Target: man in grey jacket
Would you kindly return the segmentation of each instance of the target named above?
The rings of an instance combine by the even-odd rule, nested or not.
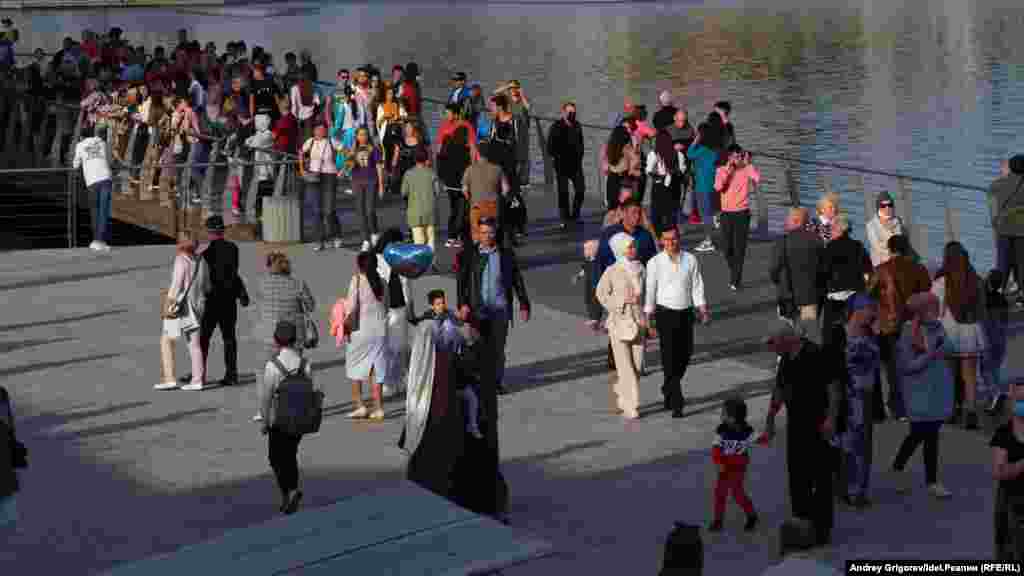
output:
[[[997,267],[1003,274],[1005,289],[1005,279],[1009,279],[1009,270],[1013,270],[1016,281],[1020,286],[1024,272],[1024,155],[1016,155],[1001,164],[1001,176],[992,183],[988,196],[988,200],[992,227],[996,234]]]

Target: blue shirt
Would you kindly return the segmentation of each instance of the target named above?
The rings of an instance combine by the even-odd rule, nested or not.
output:
[[[493,120],[485,110],[478,115],[476,130],[478,142],[489,138],[493,127]]]
[[[609,227],[603,231],[600,239],[597,257],[598,268],[595,283],[609,266],[614,264],[616,259],[610,247],[610,239],[619,232],[626,232],[622,223]],[[647,262],[657,254],[657,247],[653,235],[645,228],[638,226],[630,235],[634,237],[637,247],[637,259],[646,266]]]
[[[695,189],[698,193],[709,194],[714,191],[714,182],[716,170],[717,153],[706,146],[699,144],[691,144],[686,153],[688,159],[694,162]]]
[[[481,252],[481,256],[487,256],[487,261],[482,275],[481,296],[484,316],[488,317],[497,312],[504,312],[507,306],[507,302],[501,275],[500,256],[498,251],[495,249],[489,252]]]

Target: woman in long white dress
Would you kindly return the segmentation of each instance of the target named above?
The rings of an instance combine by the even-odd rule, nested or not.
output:
[[[404,238],[400,230],[393,228],[383,232],[375,248],[377,256],[377,269],[386,287],[388,351],[388,364],[387,377],[383,384],[383,396],[387,398],[405,392],[411,347],[409,321],[416,315],[411,293],[411,283],[408,279],[397,274],[392,275],[392,270],[383,257],[384,250],[389,244],[402,242]]]
[[[376,255],[372,252],[362,252],[357,257],[357,271],[350,284],[348,298],[353,314],[358,316],[356,329],[351,332],[346,352],[347,377],[352,380],[352,392],[355,409],[348,414],[349,418],[369,418],[373,420],[384,420],[382,402],[382,384],[387,380],[388,362],[387,331],[387,311],[385,303],[386,287],[377,269]],[[364,382],[371,383],[373,410],[369,410],[363,402],[362,387]]]

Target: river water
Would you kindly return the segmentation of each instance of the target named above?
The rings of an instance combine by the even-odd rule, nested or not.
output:
[[[311,48],[323,79],[332,79],[335,69],[371,62],[386,70],[414,59],[420,65],[426,94],[441,96],[451,71],[463,70],[486,87],[511,79],[520,80],[537,113],[552,116],[564,98],[576,100],[581,121],[607,125],[627,94],[654,110],[658,91],[670,88],[695,121],[704,117],[714,100],[730,99],[739,142],[750,149],[985,186],[997,175],[999,161],[1024,148],[1024,3],[1011,0],[906,0],[773,0],[626,4],[594,2],[573,5],[537,2],[496,4],[399,2],[296,4],[215,9],[100,9],[16,14],[23,41],[17,50],[55,49],[63,35],[78,36],[84,26],[100,31],[119,25],[134,42],[173,45],[175,29],[185,27],[202,42],[244,39],[250,47],[263,44],[281,64],[283,52]],[[980,272],[988,271],[994,260],[984,192],[912,183],[912,218],[922,231],[914,239],[932,258],[940,255],[945,236],[947,206],[954,213],[953,224]],[[853,178],[849,173],[803,165],[791,169],[804,205],[812,206],[827,184],[839,193],[861,239],[865,199],[883,190],[897,191],[896,181],[882,177]],[[587,178],[594,188],[596,150],[607,132],[588,130]],[[764,160],[765,191],[781,190],[784,166]],[[541,158],[535,153],[534,180],[542,178]]]

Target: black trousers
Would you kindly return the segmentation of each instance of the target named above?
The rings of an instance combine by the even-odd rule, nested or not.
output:
[[[607,210],[612,210],[618,208],[618,200],[624,180],[623,175],[609,172],[606,178],[606,196]]]
[[[204,360],[208,358],[210,344],[215,329],[219,327],[224,347],[225,379],[236,383],[238,377],[237,360],[237,344],[236,329],[238,313],[236,299],[227,299],[211,298],[206,305],[206,310],[200,324],[200,345]]]
[[[298,489],[298,478],[299,474],[298,467],[297,452],[301,437],[287,434],[271,427],[268,436],[268,458],[282,496],[286,496],[292,491]]]
[[[885,407],[887,403],[892,418],[899,418],[906,414],[902,392],[902,369],[897,358],[896,349],[901,330],[897,329],[896,333],[879,335],[881,369],[874,383],[874,405],[876,412],[876,416],[883,416],[885,412]],[[888,389],[887,394],[883,394],[881,371],[884,371],[884,375]]]
[[[910,431],[901,444],[893,465],[896,470],[902,471],[910,458],[916,450],[919,444],[923,444],[923,457],[925,466],[926,484],[930,485],[936,483],[937,479],[939,432],[943,422],[911,422]]]
[[[738,287],[742,281],[742,275],[750,229],[751,215],[749,210],[734,212],[721,212],[720,222],[723,253],[730,271],[730,282]]]
[[[673,204],[673,196],[672,187],[663,185],[663,180],[659,179],[652,180],[651,217],[651,222],[655,229],[655,231],[659,233],[675,223],[675,211],[679,206],[678,200]]]
[[[461,239],[464,234],[464,229],[468,220],[468,210],[467,201],[461,189],[447,188],[450,204],[447,233],[447,237],[451,240]]]
[[[683,397],[681,383],[693,353],[694,341],[694,321],[695,317],[693,308],[675,310],[659,306],[655,309],[655,321],[660,340],[661,357],[664,375],[663,393],[673,411],[683,410]]]
[[[810,521],[815,528],[819,544],[829,540],[834,521],[834,475],[838,461],[838,451],[825,441],[814,425],[795,427],[791,423],[787,428],[787,443],[786,456],[791,507],[794,517]]]
[[[1024,236],[1013,236],[1009,237],[1000,237],[1000,239],[1006,238],[1010,254],[1007,255],[1009,267],[1014,273],[1018,286],[1024,285],[1024,255]],[[1008,273],[1004,275],[1004,288],[1009,275]]]
[[[581,167],[574,172],[570,170],[556,170],[559,210],[563,222],[575,221],[579,219],[585,192],[585,182]],[[571,205],[569,198],[569,182],[571,181],[573,185],[573,195]]]

